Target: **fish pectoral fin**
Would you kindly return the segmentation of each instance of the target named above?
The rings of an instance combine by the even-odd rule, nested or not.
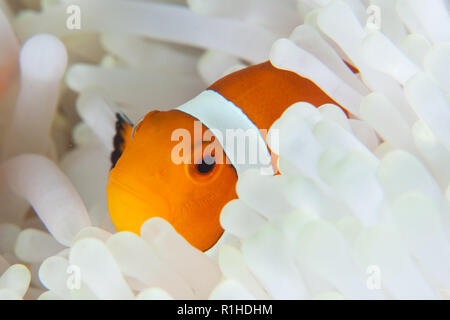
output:
[[[116,131],[113,140],[113,150],[111,154],[111,169],[114,167],[122,154],[128,143],[130,142],[133,128],[133,124],[132,123],[125,114],[121,113],[116,113],[116,122],[115,127]]]

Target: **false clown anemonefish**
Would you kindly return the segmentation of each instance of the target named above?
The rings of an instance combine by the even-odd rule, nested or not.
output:
[[[160,217],[168,221],[191,245],[205,252],[216,243],[223,233],[219,218],[222,209],[230,200],[237,198],[235,187],[239,175],[243,168],[231,162],[214,163],[214,158],[219,154],[227,158],[227,145],[216,148],[211,161],[196,159],[190,163],[177,164],[172,161],[171,154],[178,141],[172,141],[172,133],[176,130],[182,128],[189,131],[194,138],[194,122],[201,121],[203,131],[213,128],[223,129],[240,127],[245,130],[250,128],[269,129],[288,107],[299,101],[309,102],[317,107],[327,103],[336,103],[311,81],[292,72],[275,68],[268,61],[233,73],[217,81],[195,98],[178,108],[168,111],[151,111],[135,128],[122,114],[117,114],[116,133],[114,140],[115,149],[111,155],[112,165],[107,186],[108,204],[111,217],[118,231],[129,231],[139,234],[143,223],[153,217]],[[197,147],[202,149],[201,156],[208,146],[200,137],[200,141],[191,141],[192,155]]]

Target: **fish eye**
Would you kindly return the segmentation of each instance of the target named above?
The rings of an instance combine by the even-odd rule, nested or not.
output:
[[[203,175],[205,175],[211,172],[214,168],[216,164],[215,157],[213,156],[207,156],[203,158],[201,163],[197,164],[196,167],[197,172]]]

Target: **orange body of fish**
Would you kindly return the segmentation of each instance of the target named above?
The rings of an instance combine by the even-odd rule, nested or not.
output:
[[[110,173],[107,189],[109,210],[112,220],[118,231],[131,231],[139,234],[143,223],[153,217],[160,217],[166,220],[192,245],[202,251],[209,249],[216,243],[223,233],[219,218],[222,208],[231,200],[237,197],[235,189],[239,171],[231,161],[220,162],[214,161],[219,156],[227,158],[226,146],[217,145],[212,154],[208,154],[207,148],[212,142],[203,140],[202,136],[193,139],[189,144],[192,152],[185,155],[190,160],[180,164],[173,161],[173,151],[180,142],[173,139],[173,132],[182,129],[194,138],[195,122],[200,120],[203,131],[207,131],[209,126],[218,124],[223,127],[234,126],[233,117],[240,118],[235,121],[246,128],[254,126],[260,129],[269,129],[285,110],[294,103],[301,101],[309,102],[317,107],[327,103],[336,103],[311,81],[292,72],[275,68],[268,61],[233,73],[217,81],[201,94],[180,108],[169,111],[152,111],[135,127],[123,118],[118,117],[117,127],[118,133],[115,138],[116,149],[112,155],[113,167]],[[206,156],[210,160],[196,158]]]

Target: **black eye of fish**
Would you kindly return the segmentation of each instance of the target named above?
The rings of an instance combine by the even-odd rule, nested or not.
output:
[[[201,163],[197,164],[196,167],[197,171],[201,174],[207,174],[211,172],[215,166],[215,157],[211,156],[206,156],[208,157],[203,158]]]

